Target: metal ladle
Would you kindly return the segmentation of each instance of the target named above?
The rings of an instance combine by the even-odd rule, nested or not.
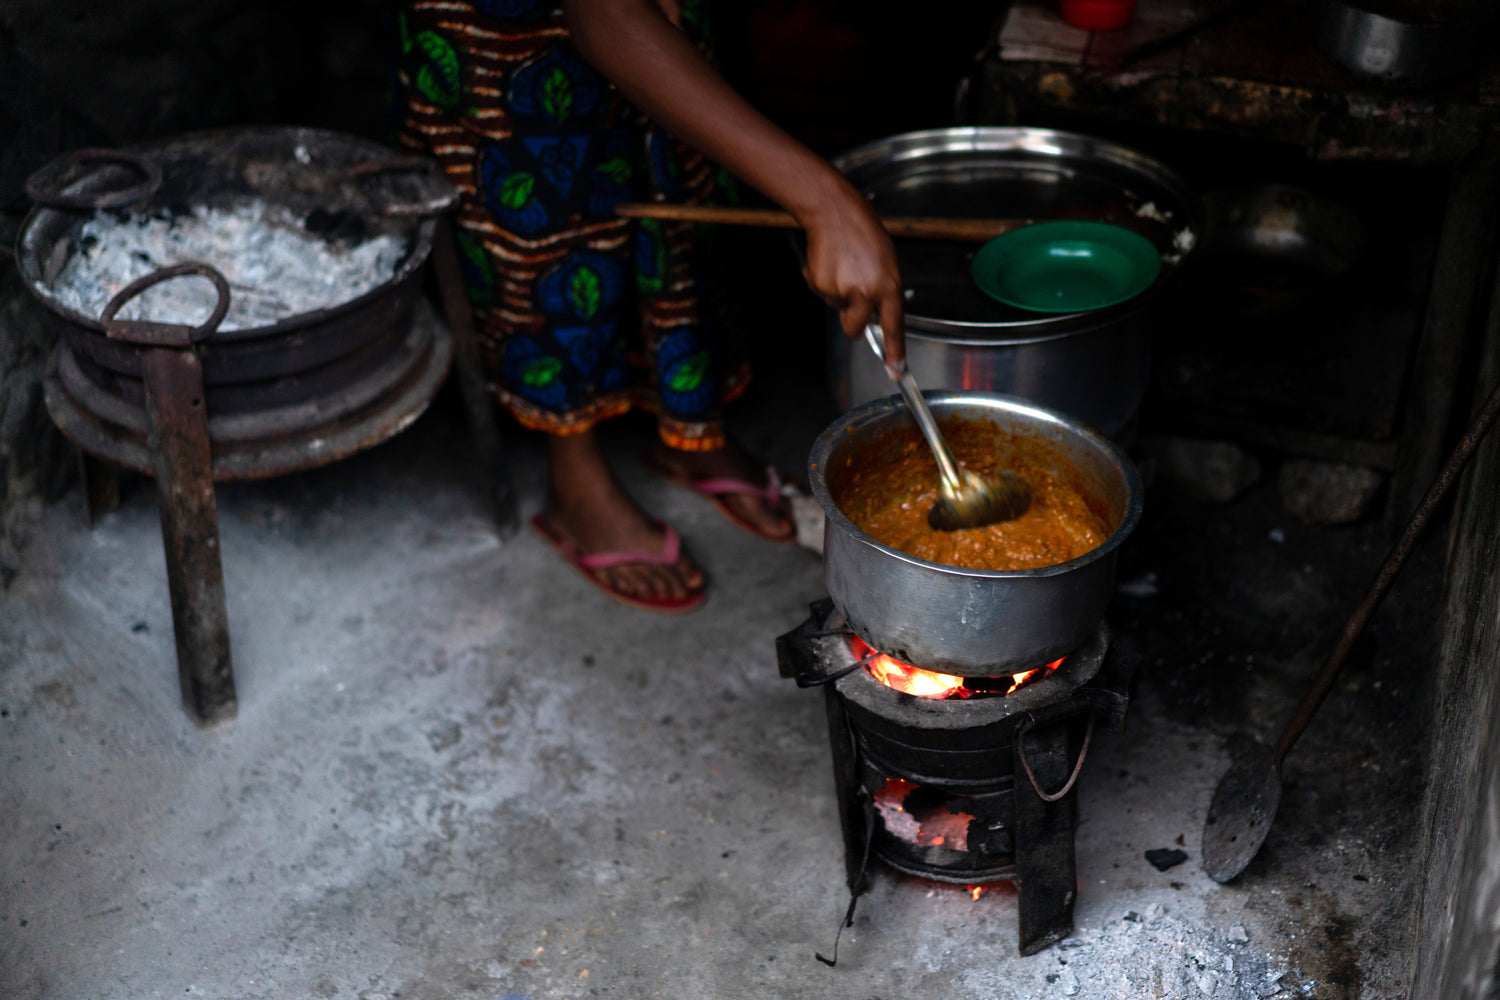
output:
[[[1274,748],[1260,743],[1237,758],[1218,784],[1203,829],[1202,854],[1204,871],[1215,881],[1225,883],[1242,873],[1264,843],[1279,806],[1282,789],[1282,763],[1329,693],[1339,672],[1362,631],[1395,580],[1422,531],[1500,412],[1500,386],[1496,386],[1418,505],[1399,539],[1392,547],[1358,607],[1346,623],[1335,646],[1320,669],[1296,714],[1287,722]]]
[[[933,529],[947,531],[980,527],[1016,518],[1024,514],[1032,502],[1033,490],[1025,479],[1010,471],[1002,471],[996,478],[986,479],[970,471],[959,468],[921,392],[903,359],[895,373],[887,369],[933,453],[939,469],[940,497],[929,513],[928,522]],[[865,338],[883,365],[886,361],[881,326],[872,322],[865,327]]]

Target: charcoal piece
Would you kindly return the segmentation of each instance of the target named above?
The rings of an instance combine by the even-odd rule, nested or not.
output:
[[[366,235],[366,223],[362,217],[343,208],[332,212],[322,208],[315,208],[305,218],[303,224],[307,231],[334,241],[340,241],[352,244],[362,241]]]
[[[1187,860],[1188,856],[1184,850],[1162,848],[1145,851],[1145,859],[1160,871],[1165,871]]]

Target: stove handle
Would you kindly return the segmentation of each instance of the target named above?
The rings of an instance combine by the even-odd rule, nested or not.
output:
[[[1072,790],[1080,774],[1091,742],[1096,714],[1091,708],[1088,713],[1085,733],[1078,757],[1069,777],[1061,789],[1054,793],[1043,792],[1026,755],[1024,737],[1036,724],[1035,718],[1029,716],[1017,726],[1014,734],[1017,755],[1030,782],[1037,795],[1045,802],[1050,803],[1060,800]]]
[[[86,211],[126,205],[149,198],[157,191],[163,180],[162,169],[158,164],[136,153],[104,148],[86,148],[72,151],[55,158],[30,175],[24,183],[24,192],[33,203],[50,208],[73,211]],[[91,176],[91,172],[82,168],[98,164],[114,164],[127,166],[141,175],[141,180],[133,185],[86,193],[71,192],[66,189]]]
[[[227,280],[221,272],[207,264],[185,263],[161,268],[129,284],[114,296],[103,310],[100,321],[108,338],[142,346],[185,348],[207,339],[213,335],[226,314],[230,303],[230,288]],[[205,277],[214,284],[218,297],[216,305],[210,317],[200,326],[144,320],[124,320],[115,318],[126,303],[150,287],[170,279],[191,275]]]
[[[335,172],[331,177],[336,183],[351,184],[355,187],[359,198],[367,203],[375,214],[390,217],[432,217],[445,214],[454,208],[459,199],[459,192],[448,179],[439,161],[423,156],[401,156],[361,163]],[[403,202],[398,200],[378,201],[361,184],[368,178],[391,174],[411,174],[419,180],[421,187],[417,200]]]

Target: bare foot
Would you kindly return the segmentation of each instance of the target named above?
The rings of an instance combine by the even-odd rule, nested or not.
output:
[[[573,542],[585,555],[635,551],[657,553],[664,551],[667,538],[659,526],[640,509],[613,476],[599,448],[596,435],[591,431],[575,435],[549,435],[550,472],[546,516],[556,530]],[[630,562],[598,571],[613,591],[639,598],[683,599],[705,587],[704,573],[683,553],[674,566]]]
[[[690,452],[674,449],[657,439],[648,457],[649,462],[669,474],[694,480],[729,479],[744,481],[761,488],[768,484],[764,465],[753,461],[733,445],[713,451]],[[771,503],[764,497],[751,494],[722,494],[721,499],[741,517],[756,527],[758,533],[772,541],[780,542],[789,541],[796,533],[795,523],[785,500],[780,498]]]

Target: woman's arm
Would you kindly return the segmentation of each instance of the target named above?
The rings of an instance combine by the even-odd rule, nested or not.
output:
[[[902,285],[893,245],[864,197],[825,161],[760,114],[724,80],[652,0],[564,0],[573,45],[631,101],[653,119],[792,213],[809,235],[805,278],[814,291],[839,313],[844,332],[857,336],[869,320],[879,317],[886,331],[888,358],[892,367],[904,357]]]

